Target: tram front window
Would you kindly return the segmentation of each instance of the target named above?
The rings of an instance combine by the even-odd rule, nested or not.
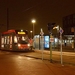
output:
[[[21,40],[20,40],[18,44],[18,48],[23,49],[31,47],[30,46],[29,42]]]
[[[18,43],[23,44],[28,44],[28,42],[26,41],[21,41]]]

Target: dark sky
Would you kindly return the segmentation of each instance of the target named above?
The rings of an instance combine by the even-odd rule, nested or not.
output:
[[[9,9],[9,29],[26,29],[30,31],[31,29],[32,31],[32,25],[31,21],[33,18],[36,19],[35,28],[35,33],[39,34],[40,32],[40,28],[43,28],[44,33],[48,33],[47,28],[47,24],[50,22],[54,22],[57,24],[55,25],[60,25],[61,27],[62,23],[62,18],[65,16],[75,13],[75,0],[0,0],[0,26],[1,24],[0,28],[1,26],[0,32],[4,31],[6,30],[7,20],[7,6]]]

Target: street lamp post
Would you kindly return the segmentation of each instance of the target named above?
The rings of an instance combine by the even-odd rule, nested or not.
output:
[[[34,25],[35,21],[36,23],[35,19],[32,20],[33,26],[33,38],[35,34]]]

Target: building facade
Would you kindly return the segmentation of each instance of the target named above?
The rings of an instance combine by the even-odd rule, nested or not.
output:
[[[66,40],[71,41],[71,43],[74,43],[75,39],[75,13],[64,17],[63,18],[63,26],[64,34],[63,32],[65,39]]]
[[[73,29],[75,26],[75,14],[73,14],[63,17],[63,24],[64,34],[67,35],[73,35],[74,34]]]

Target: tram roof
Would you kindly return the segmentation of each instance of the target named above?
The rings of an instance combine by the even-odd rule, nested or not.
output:
[[[28,31],[26,30],[20,31],[22,30],[16,30],[13,29],[6,31],[1,34],[8,34],[13,33],[18,34],[18,32],[25,32],[25,34],[28,34]]]

